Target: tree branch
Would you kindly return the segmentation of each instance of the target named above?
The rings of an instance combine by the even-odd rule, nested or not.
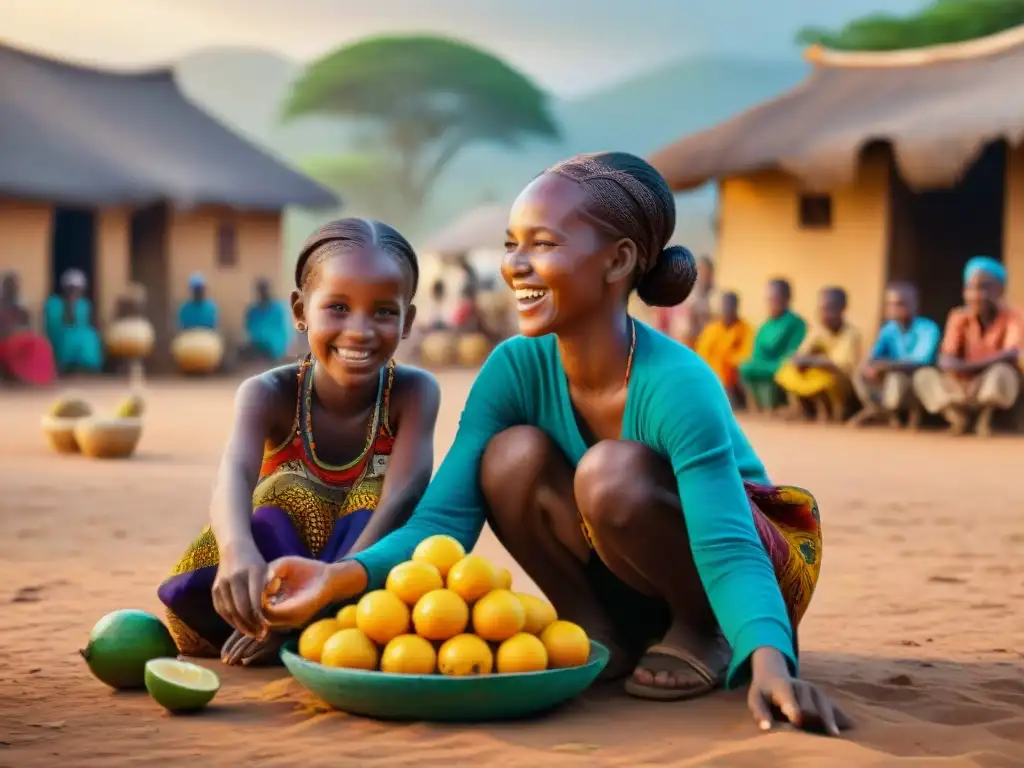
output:
[[[419,178],[413,182],[413,191],[417,204],[422,204],[427,194],[445,169],[459,152],[468,142],[468,138],[454,127],[445,133],[452,136],[442,147],[434,159],[423,171]]]

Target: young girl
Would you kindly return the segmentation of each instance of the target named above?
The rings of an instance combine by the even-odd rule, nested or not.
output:
[[[210,522],[159,589],[159,597],[168,609],[169,625],[182,654],[201,656],[220,655],[224,663],[245,665],[274,655],[281,638],[263,633],[259,606],[267,562],[290,554],[331,562],[368,546],[406,520],[426,487],[433,467],[433,436],[439,405],[437,380],[423,371],[395,365],[392,359],[400,340],[408,335],[414,319],[418,264],[413,248],[396,230],[380,222],[351,218],[328,223],[308,239],[297,261],[291,305],[296,328],[307,336],[311,353],[302,363],[279,367],[244,381],[237,392],[235,416],[213,493]]]
[[[332,565],[286,557],[269,567],[264,618],[273,624],[301,625],[322,606],[382,585],[390,568],[407,558],[422,538],[439,533],[454,535],[469,549],[486,521],[563,617],[579,623],[613,650],[609,671],[630,672],[625,690],[649,699],[676,700],[702,695],[720,685],[749,685],[748,706],[761,728],[771,728],[774,704],[791,723],[838,733],[846,720],[819,689],[797,677],[796,628],[810,601],[820,569],[821,539],[817,503],[806,490],[774,484],[738,424],[717,376],[693,351],[629,317],[625,307],[634,288],[648,305],[673,306],[686,298],[696,281],[696,261],[686,248],[666,246],[675,228],[675,203],[666,181],[644,160],[621,152],[571,158],[542,174],[523,191],[511,210],[502,273],[516,294],[520,333],[493,350],[472,388],[453,445],[410,522],[374,546]]]

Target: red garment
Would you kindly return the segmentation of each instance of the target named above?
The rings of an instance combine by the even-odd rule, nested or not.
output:
[[[459,303],[455,308],[450,319],[452,327],[459,329],[468,324],[473,318],[475,314],[475,305],[473,301],[466,300]]]
[[[39,386],[48,385],[56,379],[56,367],[52,347],[45,337],[30,331],[16,331],[0,339],[0,369],[23,383]]]

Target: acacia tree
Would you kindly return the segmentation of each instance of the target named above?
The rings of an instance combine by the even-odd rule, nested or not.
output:
[[[481,141],[514,147],[530,136],[555,140],[560,132],[548,109],[547,95],[526,77],[495,56],[465,43],[433,36],[387,36],[362,41],[336,51],[311,64],[293,86],[284,111],[285,120],[313,114],[340,116],[371,124],[379,145],[377,152],[387,157],[382,166],[391,168],[398,188],[391,191],[402,196],[409,212],[419,210],[440,174],[464,147]]]
[[[901,17],[882,13],[869,15],[852,21],[836,32],[815,27],[805,28],[798,33],[797,42],[801,44],[819,44],[830,49],[874,51],[898,50],[965,41],[997,33],[1024,23],[1024,0],[935,0],[916,13]]]

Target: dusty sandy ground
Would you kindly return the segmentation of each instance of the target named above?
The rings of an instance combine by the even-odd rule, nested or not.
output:
[[[784,730],[760,735],[748,718],[741,693],[720,694],[694,703],[664,704],[634,701],[611,691],[595,692],[540,721],[488,726],[386,725],[324,710],[281,670],[219,670],[224,684],[214,706],[199,716],[171,718],[143,694],[113,694],[91,677],[77,653],[94,622],[108,610],[125,607],[159,610],[154,588],[204,521],[212,477],[228,421],[233,387],[230,382],[193,383],[151,383],[146,429],[138,457],[128,462],[92,462],[48,454],[38,428],[39,416],[53,395],[0,390],[0,746],[0,766],[297,765],[519,765],[852,766],[1019,766],[1024,764],[1024,489],[1017,476],[1024,443],[1008,438],[989,442],[765,423],[746,424],[775,479],[809,487],[820,497],[826,549],[821,584],[801,631],[805,676],[825,684],[858,721],[859,728],[841,742]],[[437,436],[438,457],[450,443],[470,375],[445,374],[443,413]],[[86,390],[97,406],[113,405],[123,392],[109,384]],[[497,558],[508,558],[488,535],[479,547]]]

